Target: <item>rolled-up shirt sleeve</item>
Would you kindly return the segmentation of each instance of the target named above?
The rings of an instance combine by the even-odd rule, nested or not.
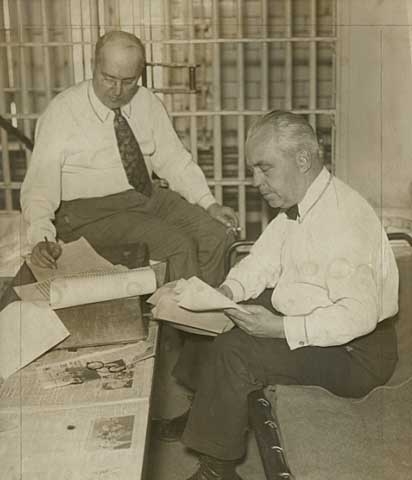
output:
[[[28,230],[28,241],[32,247],[46,237],[53,242],[56,238],[56,231],[52,221],[61,200],[61,170],[64,159],[63,145],[68,126],[61,109],[57,108],[53,102],[39,119],[36,126],[35,145],[31,158],[29,167],[22,185],[20,198],[23,217],[29,225]]]
[[[157,97],[153,95],[151,101],[153,120],[152,132],[155,143],[155,151],[151,159],[154,171],[159,177],[164,178],[168,181],[171,189],[179,193],[190,203],[197,204],[206,209],[216,201],[210,190],[203,172],[199,166],[193,161],[190,153],[184,148],[173,127],[165,108],[162,103]]]

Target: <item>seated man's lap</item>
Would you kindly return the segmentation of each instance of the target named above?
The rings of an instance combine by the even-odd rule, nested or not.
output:
[[[323,347],[309,346],[291,350],[284,339],[254,337],[236,328],[217,337],[213,343],[210,353],[216,355],[231,355],[243,358],[245,363],[255,379],[263,386],[271,384],[289,384],[321,386],[340,396],[357,397],[365,395],[373,388],[386,382],[392,373],[396,362],[396,340],[392,319],[387,319],[384,323],[380,323],[374,331],[345,345]],[[256,299],[252,299],[249,303],[259,304],[279,315],[270,303],[272,290],[267,289]]]
[[[205,280],[216,284],[223,279],[223,257],[227,237],[225,227],[214,219],[201,207],[190,204],[176,193],[168,190],[156,188],[151,198],[146,200],[138,193],[131,190],[106,197],[92,198],[63,202],[56,216],[56,227],[59,237],[67,243],[83,236],[94,246],[103,245],[127,244],[144,241],[149,247],[151,258],[157,260],[169,259],[171,279],[201,275],[198,263],[206,267],[209,262],[211,271],[205,271]],[[219,258],[215,259],[217,251]]]

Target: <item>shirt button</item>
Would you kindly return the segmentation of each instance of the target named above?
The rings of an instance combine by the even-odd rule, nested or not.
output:
[[[299,341],[299,345],[302,346],[306,345],[305,344],[305,342],[303,341]]]

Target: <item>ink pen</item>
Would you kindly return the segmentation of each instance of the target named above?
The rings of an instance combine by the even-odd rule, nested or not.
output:
[[[44,240],[46,244],[46,249],[49,254],[49,255],[53,257],[53,256],[52,252],[50,248],[50,244],[47,237],[45,235]],[[56,262],[54,258],[53,259],[53,264],[54,268],[57,268]]]

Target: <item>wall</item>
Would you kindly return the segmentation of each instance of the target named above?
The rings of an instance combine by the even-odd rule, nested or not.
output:
[[[338,0],[339,39],[338,43],[339,55],[337,105],[337,146],[336,173],[366,197],[378,209],[399,208],[412,219],[412,78],[410,38],[411,31],[408,25],[408,9],[412,9],[412,2],[407,0]]]

